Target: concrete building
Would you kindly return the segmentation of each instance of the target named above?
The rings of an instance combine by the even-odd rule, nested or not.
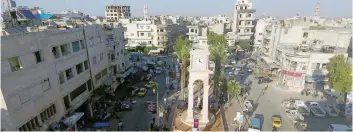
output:
[[[279,83],[284,84],[285,87],[296,90],[300,90],[305,87],[305,83],[310,84],[317,82],[325,81],[325,76],[327,73],[325,70],[326,65],[329,61],[329,59],[335,55],[342,54],[346,56],[348,47],[351,42],[352,32],[349,24],[345,26],[335,27],[325,26],[321,26],[315,21],[309,17],[300,17],[285,20],[281,20],[272,22],[263,29],[263,41],[260,49],[261,55],[261,59],[269,65],[269,69],[281,69]]]
[[[257,10],[253,9],[252,2],[252,0],[237,0],[237,1],[234,8],[233,17],[233,21],[232,28],[233,32],[235,35],[235,39],[238,40],[251,40],[253,39],[253,35],[255,31],[254,26],[255,28],[255,19],[254,14],[256,11]]]
[[[265,18],[261,18],[257,20],[255,29],[253,45],[254,47],[254,51],[257,52],[261,47],[263,43],[264,37],[267,37],[268,33],[265,34],[264,32],[266,32],[269,30],[265,30],[266,26],[271,25],[271,24],[274,20],[274,18],[270,17],[263,17]]]
[[[92,109],[86,100],[90,97],[92,91],[100,86],[108,75],[108,61],[105,42],[105,37],[101,26],[97,25],[91,25],[83,28],[63,29],[52,31],[45,31],[2,36],[1,71],[1,77],[2,81],[1,90],[2,92],[1,97],[2,101],[1,110],[2,119],[1,121],[3,130],[26,131],[43,130],[47,130],[51,123],[60,121],[65,115],[69,115],[77,109],[82,112],[87,116],[92,116]],[[78,108],[84,104],[87,109]]]
[[[129,18],[131,17],[130,6],[125,6],[121,5],[117,6],[111,5],[110,6],[106,6],[105,9],[105,15],[106,19],[117,21],[122,18]]]

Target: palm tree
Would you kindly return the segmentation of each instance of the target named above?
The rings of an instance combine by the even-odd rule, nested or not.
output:
[[[225,63],[227,59],[226,50],[228,46],[227,44],[227,40],[226,40],[224,35],[219,35],[213,32],[209,32],[208,35],[208,43],[211,55],[211,59],[213,59],[215,63],[215,67],[214,84],[214,90],[216,97],[218,96],[218,92],[220,84],[221,66],[221,65]]]
[[[180,82],[181,92],[180,90],[181,94],[180,99],[185,100],[184,89],[186,85],[186,75],[188,63],[190,56],[190,49],[191,47],[190,42],[187,38],[183,39],[180,35],[176,41],[176,45],[174,46],[174,50],[176,55],[181,62],[182,63],[181,70],[181,84]]]

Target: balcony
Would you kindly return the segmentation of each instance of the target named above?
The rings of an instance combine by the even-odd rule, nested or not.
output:
[[[241,24],[240,23],[239,28],[253,28],[255,26],[251,24]]]
[[[256,19],[253,17],[239,17],[239,21],[240,20],[252,21]]]
[[[238,35],[243,36],[253,35],[255,33],[251,32],[239,32]]]
[[[67,108],[67,112],[71,112],[75,110],[79,107],[90,97],[90,94],[87,90],[81,94],[80,95],[70,102],[70,107],[68,110]]]
[[[237,11],[240,13],[255,13],[256,11],[256,9],[242,9]]]
[[[152,28],[137,28],[137,31],[146,32],[152,32]]]

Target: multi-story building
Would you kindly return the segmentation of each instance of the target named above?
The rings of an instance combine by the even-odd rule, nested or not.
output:
[[[148,10],[147,6],[144,6],[144,16],[143,20],[140,20],[134,21],[130,19],[123,19],[120,21],[125,28],[124,36],[127,41],[127,43],[126,47],[129,48],[133,48],[137,46],[155,47],[159,50],[161,51],[165,51],[172,48],[174,40],[180,35],[185,35],[185,34],[187,30],[186,26],[182,24],[180,25],[175,23],[167,17],[163,16],[159,16],[159,17],[153,19],[148,17]]]
[[[272,20],[273,21],[275,20],[271,17],[264,17],[266,18],[261,18],[257,20],[255,29],[253,45],[254,47],[254,51],[257,52],[261,47],[263,43],[265,37],[267,37],[268,33],[264,33],[264,32],[268,32],[269,31],[268,27],[265,31],[265,27],[271,24]]]
[[[51,122],[56,122],[66,115],[68,115],[76,110],[84,112],[86,116],[93,117],[91,105],[86,101],[90,96],[93,90],[101,86],[108,75],[108,60],[106,51],[105,38],[103,34],[102,27],[98,25],[92,25],[79,28],[65,29],[36,32],[13,34],[1,36],[2,41],[1,66],[1,77],[2,81],[1,90],[2,108],[1,112],[2,118],[2,130],[18,130],[23,131],[46,130]],[[83,104],[88,109],[79,108]]]
[[[109,5],[111,6],[106,6],[105,9],[105,15],[106,19],[117,21],[122,18],[129,18],[131,17],[130,6],[126,6],[118,5],[120,6]]]
[[[347,50],[352,38],[351,33],[352,33],[350,24],[346,24],[345,26],[338,26],[332,27],[328,25],[320,25],[313,19],[309,17],[301,17],[285,20],[281,20],[273,22],[263,28],[262,34],[263,38],[262,45],[259,51],[261,52],[261,59],[269,65],[269,68],[277,68],[281,69],[280,78],[280,83],[285,84],[285,86],[298,90],[304,88],[305,84],[311,84],[318,81],[324,81],[326,73],[325,68],[331,57],[340,54],[347,56]]]
[[[237,40],[251,40],[255,31],[254,26],[255,28],[255,19],[254,14],[256,11],[257,10],[253,9],[252,2],[252,0],[237,0],[236,4],[235,4],[233,20],[232,28],[233,32],[234,33]]]

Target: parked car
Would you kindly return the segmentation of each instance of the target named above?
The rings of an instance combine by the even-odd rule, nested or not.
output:
[[[271,118],[272,122],[272,126],[278,128],[280,128],[282,125],[282,120],[281,116],[277,115],[273,115]]]
[[[156,67],[154,71],[156,74],[161,74],[162,72],[162,68],[160,67]]]
[[[325,104],[324,109],[327,113],[328,115],[332,117],[336,117],[340,115],[339,114],[340,111],[336,106],[332,105],[326,105]]]
[[[307,102],[307,103],[309,106],[314,116],[319,117],[325,117],[326,115],[326,113],[324,109],[320,106],[318,102]]]
[[[310,115],[310,110],[307,106],[304,101],[296,100],[295,103],[295,107],[302,115],[306,116]]]
[[[132,104],[130,103],[123,103],[120,108],[121,110],[126,111],[132,110]]]
[[[138,96],[142,97],[146,95],[147,91],[147,89],[145,88],[140,88],[137,94],[138,94]]]

